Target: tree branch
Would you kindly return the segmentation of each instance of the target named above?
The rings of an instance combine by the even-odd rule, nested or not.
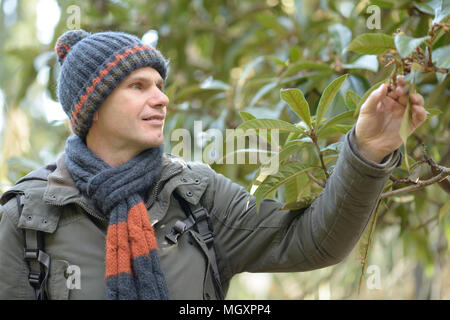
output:
[[[325,183],[315,178],[310,172],[306,171],[306,175],[313,181],[318,185],[323,188],[325,188],[325,185],[326,181]]]
[[[409,186],[389,192],[384,193],[381,195],[381,199],[386,198],[400,194],[407,193],[421,189],[432,184],[440,182],[450,176],[450,168],[445,167],[434,164],[438,167],[439,173],[433,177],[427,180],[421,181],[419,180],[415,185]]]
[[[317,138],[314,132],[312,132],[309,136],[313,142],[314,145],[317,151],[318,155],[321,165],[322,168],[326,177],[326,180],[328,180],[329,176],[326,165],[325,164],[323,159],[323,155],[321,151],[320,152],[320,147],[318,143]]]

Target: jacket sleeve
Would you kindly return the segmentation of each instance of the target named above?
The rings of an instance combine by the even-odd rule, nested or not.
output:
[[[17,204],[14,198],[2,206],[0,204],[0,300],[24,299],[31,300],[35,299],[33,289],[28,282],[28,267],[24,260],[24,241],[22,231],[17,228],[18,222],[18,213]]]
[[[246,205],[249,193],[242,187],[220,174],[214,174],[214,204],[211,209],[215,238],[215,246],[218,256],[218,261],[223,281],[227,281],[235,274],[241,272],[285,272],[304,271],[321,268],[338,263],[350,253],[363,233],[388,178],[401,159],[401,153],[397,150],[386,158],[381,165],[365,160],[359,155],[353,142],[354,129],[345,135],[345,141],[333,173],[319,197],[303,212],[280,210],[282,203],[266,198],[261,202],[260,211],[256,212],[255,198],[251,200],[247,210]]]

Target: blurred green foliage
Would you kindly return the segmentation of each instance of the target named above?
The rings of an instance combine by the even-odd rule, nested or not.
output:
[[[312,143],[299,133],[288,131],[280,133],[282,161],[287,176],[301,169],[298,163],[307,163],[319,168],[310,171],[313,177],[324,182],[331,173],[339,150],[339,139],[355,122],[353,115],[371,86],[390,77],[393,66],[384,67],[378,56],[381,52],[349,50],[349,44],[363,34],[382,34],[391,38],[398,29],[411,38],[424,38],[433,23],[448,23],[449,0],[411,1],[259,0],[197,0],[137,1],[0,0],[0,125],[1,133],[0,186],[2,190],[30,171],[53,160],[64,148],[65,140],[70,133],[68,124],[59,113],[56,95],[56,80],[59,69],[53,47],[59,35],[76,25],[90,32],[109,30],[129,32],[141,37],[151,29],[157,32],[157,46],[172,63],[165,91],[171,100],[165,127],[165,148],[169,153],[178,141],[171,141],[171,132],[181,127],[194,133],[194,121],[202,120],[202,130],[236,128],[259,119],[269,119],[287,122],[302,130],[314,127],[317,141]],[[327,298],[401,298],[405,299],[450,298],[450,265],[449,260],[450,222],[448,194],[442,186],[435,184],[413,193],[386,198],[379,205],[375,232],[364,234],[360,244],[346,260],[336,266],[305,273],[257,275],[239,275],[233,280],[228,298],[322,299]],[[422,159],[422,144],[426,146],[428,155],[443,166],[450,166],[449,75],[430,72],[419,74],[415,83],[417,91],[424,95],[431,116],[406,143],[411,165]],[[306,205],[322,190],[304,171],[286,180],[269,179],[273,184],[262,194],[293,205]],[[212,163],[214,169],[250,189],[262,171],[258,165],[233,165]],[[434,65],[449,70],[449,34],[441,27],[433,38]],[[376,266],[380,273],[381,289],[364,285],[371,281],[369,268],[359,296],[357,290],[363,257],[367,265]],[[432,171],[425,165],[418,165],[414,171],[403,165],[394,172],[395,179],[432,177]],[[408,40],[401,39],[401,55],[411,52]],[[386,187],[386,191],[404,186],[392,180]],[[426,44],[423,39],[415,42],[426,52]],[[327,102],[319,102],[328,91]],[[371,239],[370,254],[365,257]],[[45,11],[53,5],[56,11]]]

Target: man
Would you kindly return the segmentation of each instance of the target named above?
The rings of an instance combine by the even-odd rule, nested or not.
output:
[[[257,214],[254,198],[247,209],[247,190],[202,164],[186,163],[162,152],[164,119],[169,101],[163,90],[167,74],[167,62],[156,49],[142,44],[137,37],[123,33],[109,32],[90,34],[81,30],[67,32],[59,38],[56,47],[61,70],[58,80],[58,97],[69,118],[74,135],[67,140],[65,151],[53,165],[25,177],[3,195],[0,210],[0,299],[30,299],[46,297],[52,299],[222,299],[233,275],[242,272],[293,272],[317,269],[338,263],[351,251],[363,232],[387,179],[401,158],[398,148],[402,144],[398,133],[408,96],[408,90],[400,77],[396,88],[388,94],[386,84],[373,92],[363,106],[355,127],[345,137],[345,142],[334,171],[320,197],[308,208],[299,212],[279,210],[282,204],[270,199],[263,200]],[[426,119],[422,95],[412,93],[413,131]]]

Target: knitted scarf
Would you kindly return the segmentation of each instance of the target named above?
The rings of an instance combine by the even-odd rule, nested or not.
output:
[[[72,136],[67,139],[65,150],[65,163],[76,185],[83,195],[95,200],[98,207],[109,220],[106,238],[106,251],[105,255],[106,267],[105,275],[106,281],[106,298],[114,300],[119,299],[168,299],[169,295],[164,275],[161,269],[154,230],[150,223],[149,214],[143,201],[142,197],[149,189],[160,175],[162,168],[162,153],[163,147],[151,148],[144,151],[123,165],[115,167],[111,167],[87,148],[86,144],[77,136]]]

